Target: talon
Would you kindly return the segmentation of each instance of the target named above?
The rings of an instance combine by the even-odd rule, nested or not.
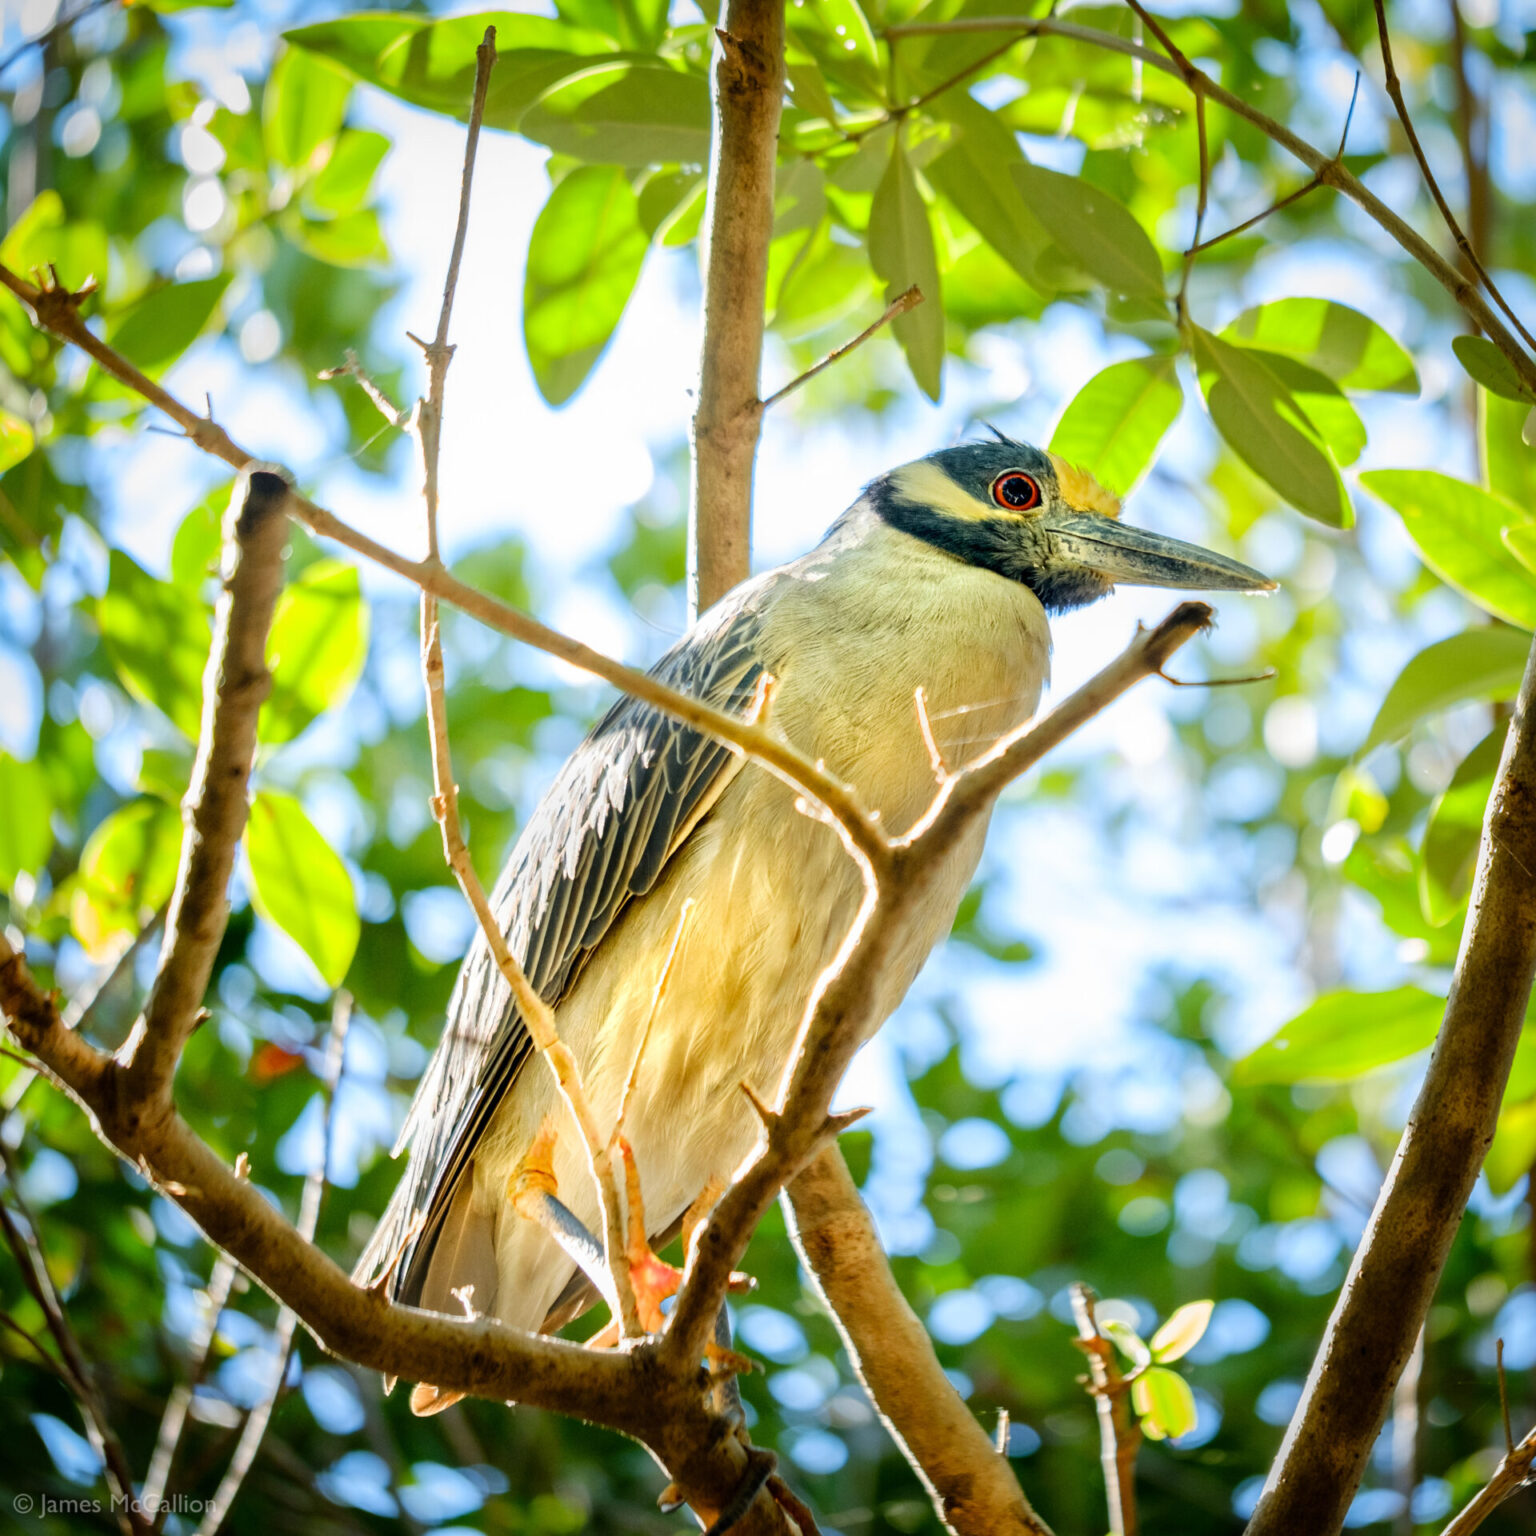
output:
[[[685,1501],[683,1493],[676,1482],[669,1482],[659,1495],[657,1501],[658,1509],[664,1514],[670,1514],[682,1507]]]
[[[757,1362],[750,1357],[710,1340],[705,1346],[705,1355],[711,1377],[715,1378],[745,1374],[749,1374],[757,1368]]]
[[[413,1387],[409,1405],[412,1413],[417,1416],[431,1416],[443,1411],[460,1401],[466,1394],[462,1392],[446,1390],[434,1385],[423,1383]]]
[[[523,1159],[508,1179],[507,1196],[517,1211],[527,1219],[538,1219],[526,1208],[531,1196],[558,1196],[558,1183],[554,1172],[552,1159],[556,1136],[555,1116],[551,1114],[545,1118]]]
[[[660,1333],[666,1324],[660,1303],[675,1294],[682,1280],[682,1272],[659,1258],[651,1249],[647,1235],[640,1179],[633,1150],[626,1137],[618,1136],[618,1149],[624,1165],[628,1214],[628,1235],[626,1253],[640,1323],[647,1333]]]

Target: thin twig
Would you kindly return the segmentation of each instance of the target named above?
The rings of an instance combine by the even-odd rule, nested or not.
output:
[[[256,1457],[284,1385],[298,1318],[287,1305],[280,1308],[272,1339],[272,1376],[262,1399],[248,1413],[229,1465],[199,1524],[197,1536],[217,1536]],[[336,1101],[344,1068],[346,1040],[354,1004],[349,993],[338,990],[333,1001],[330,1028],[320,1074],[324,1102],[320,1152],[305,1181],[301,1197],[297,1231],[305,1241],[313,1241],[325,1193],[332,1152]]]
[[[1440,1536],[1470,1536],[1503,1502],[1529,1484],[1536,1464],[1536,1428],[1506,1454],[1489,1481],[1443,1530]]]
[[[1464,261],[1472,274],[1512,323],[1527,347],[1536,350],[1536,341],[1504,298],[1460,224],[1439,186],[1408,110],[1393,58],[1384,0],[1373,0],[1384,69],[1385,86],[1432,198]]]
[[[1202,230],[1208,207],[1210,179],[1210,158],[1205,100],[1204,93],[1197,90],[1194,94],[1196,115],[1198,152],[1198,184],[1196,214],[1191,242],[1183,257],[1181,277],[1175,304],[1177,320],[1182,330],[1188,323],[1187,293],[1197,254],[1200,248]]]
[[[15,1154],[0,1138],[0,1161],[4,1168],[10,1198],[26,1227],[21,1229],[5,1201],[0,1200],[0,1231],[19,1268],[23,1282],[42,1312],[49,1333],[59,1351],[65,1375],[81,1415],[90,1443],[100,1458],[118,1525],[129,1536],[145,1536],[153,1529],[137,1502],[131,1466],[114,1428],[92,1370],[65,1311],[41,1248],[40,1229],[21,1192]]]
[[[1092,1289],[1079,1281],[1071,1286],[1072,1311],[1079,1330],[1075,1342],[1087,1357],[1090,1371],[1087,1388],[1094,1399],[1100,1430],[1100,1458],[1107,1495],[1111,1536],[1136,1536],[1139,1526],[1134,1481],[1135,1460],[1143,1436],[1128,1403],[1129,1384],[1121,1373],[1113,1344],[1100,1332],[1095,1313],[1096,1300]]]
[[[1511,1454],[1514,1449],[1514,1444],[1504,1359],[1504,1341],[1501,1336],[1496,1342],[1496,1371],[1502,1422],[1505,1440],[1506,1454]]]
[[[815,364],[763,401],[764,410],[778,403],[820,373],[862,345],[898,316],[913,308],[923,301],[923,294],[917,286],[913,285],[896,297],[879,317],[856,336],[836,348]]]

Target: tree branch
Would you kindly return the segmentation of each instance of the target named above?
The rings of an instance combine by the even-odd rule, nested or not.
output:
[[[703,336],[698,399],[692,426],[693,463],[688,556],[690,614],[698,614],[749,574],[752,478],[763,407],[758,394],[764,326],[778,128],[784,87],[784,0],[726,0],[716,38],[710,171],[703,225]]]
[[[1090,1287],[1078,1281],[1071,1288],[1071,1304],[1078,1331],[1075,1341],[1087,1358],[1090,1370],[1088,1389],[1094,1400],[1100,1431],[1100,1459],[1106,1491],[1111,1536],[1137,1536],[1139,1522],[1134,1483],[1135,1460],[1143,1436],[1126,1400],[1130,1385],[1122,1376],[1112,1342],[1102,1334],[1095,1315],[1096,1299]]]
[[[256,750],[258,713],[272,686],[264,652],[282,582],[290,486],[284,477],[268,469],[250,468],[226,518],[224,583],[216,609],[213,639],[203,683],[203,713],[198,753],[183,807],[184,830],[177,880],[168,910],[159,968],[144,1010],[119,1053],[124,1101],[147,1113],[164,1112],[170,1105],[172,1079],[183,1045],[195,1026],[228,916],[228,889],[236,848],[248,818],[248,781]]]
[[[1417,1100],[1312,1367],[1304,1392],[1248,1529],[1249,1536],[1274,1536],[1303,1530],[1322,1536],[1338,1531],[1367,1462],[1398,1376],[1414,1347],[1494,1129],[1536,970],[1536,694],[1536,651],[1533,646],[1486,813],[1471,902],[1444,1020]]]
[[[817,375],[862,345],[898,316],[922,303],[925,296],[917,286],[913,285],[897,296],[878,318],[850,340],[835,348],[819,361],[769,396],[762,404],[765,409],[777,404]]]
[[[1503,1502],[1528,1485],[1536,1465],[1536,1429],[1532,1429],[1519,1444],[1509,1449],[1489,1481],[1443,1530],[1440,1536],[1470,1536]]]
[[[891,1435],[927,1491],[946,1529],[958,1536],[1050,1536],[1049,1527],[1034,1513],[1004,1455],[1000,1454],[941,1369],[929,1335],[897,1286],[869,1215],[837,1146],[825,1147],[785,1188],[786,1215],[794,1243],[837,1327],[855,1371]]]

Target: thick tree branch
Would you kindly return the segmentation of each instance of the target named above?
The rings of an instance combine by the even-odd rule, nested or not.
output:
[[[1398,1376],[1414,1347],[1494,1130],[1536,968],[1536,651],[1533,646],[1486,812],[1471,901],[1444,1020],[1417,1100],[1316,1357],[1303,1394],[1248,1530],[1250,1536],[1278,1536],[1302,1530],[1324,1536],[1339,1530],[1371,1451]]]
[[[248,819],[248,781],[256,750],[258,714],[272,687],[264,651],[282,582],[290,488],[286,479],[270,470],[254,468],[247,473],[226,517],[224,582],[216,610],[213,640],[203,684],[203,716],[197,758],[183,807],[184,830],[178,874],[167,915],[159,968],[145,1008],[119,1053],[124,1098],[146,1113],[162,1112],[170,1105],[171,1083],[183,1045],[195,1026],[228,916],[228,887],[237,846]]]
[[[703,229],[703,336],[698,399],[692,426],[693,465],[688,558],[690,612],[696,615],[750,573],[752,477],[763,407],[758,396],[764,326],[778,128],[784,89],[784,0],[726,0],[717,34],[710,169]]]
[[[962,1536],[1050,1536],[1049,1528],[1032,1510],[1005,1456],[1000,1454],[941,1369],[928,1333],[898,1288],[867,1211],[837,1146],[825,1147],[784,1190],[791,1236],[838,1328],[851,1363],[892,1436],[922,1482],[947,1530]]]

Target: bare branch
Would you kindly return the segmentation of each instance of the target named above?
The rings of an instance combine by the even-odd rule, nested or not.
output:
[[[923,302],[924,296],[915,284],[899,295],[878,318],[853,338],[836,348],[815,364],[775,392],[762,403],[765,410],[781,401],[821,372],[861,346],[897,317]]]
[[[1112,1536],[1137,1536],[1139,1525],[1134,1483],[1134,1467],[1142,1436],[1127,1401],[1129,1385],[1121,1373],[1112,1342],[1099,1330],[1095,1312],[1096,1299],[1091,1288],[1079,1282],[1071,1286],[1072,1311],[1079,1330],[1075,1341],[1086,1355],[1090,1370],[1088,1388],[1093,1397],[1100,1428],[1100,1457],[1108,1502],[1109,1523]]]
[[[1033,1511],[1004,1456],[997,1451],[942,1370],[926,1329],[903,1297],[839,1149],[834,1145],[823,1149],[785,1189],[786,1216],[795,1245],[835,1322],[854,1369],[899,1448],[921,1480],[946,1528],[958,1536],[1050,1536],[1049,1528]]]
[[[1443,1023],[1420,1092],[1314,1362],[1302,1397],[1248,1529],[1251,1536],[1273,1536],[1303,1530],[1323,1536],[1338,1530],[1363,1472],[1396,1381],[1416,1342],[1494,1129],[1536,970],[1536,912],[1530,871],[1536,868],[1536,651],[1532,648],[1487,809],[1468,916]]]
[[[693,461],[688,556],[690,613],[697,615],[749,573],[752,479],[763,408],[758,396],[764,326],[778,128],[784,87],[784,0],[726,0],[716,33],[710,170],[703,227],[703,337],[697,405],[692,424]]]
[[[246,472],[226,517],[224,582],[216,611],[212,646],[203,682],[203,712],[197,758],[183,808],[184,830],[178,875],[168,911],[159,969],[143,1012],[117,1056],[123,1068],[122,1092],[149,1112],[162,1112],[170,1103],[172,1081],[181,1050],[195,1025],[227,921],[229,884],[236,848],[248,818],[248,779],[255,755],[259,709],[272,688],[264,652],[282,581],[290,486],[285,478],[269,469],[253,468]]]
[[[1536,1463],[1536,1429],[1533,1429],[1519,1444],[1509,1450],[1501,1460],[1492,1478],[1444,1529],[1441,1536],[1470,1536],[1501,1504],[1530,1483]]]

